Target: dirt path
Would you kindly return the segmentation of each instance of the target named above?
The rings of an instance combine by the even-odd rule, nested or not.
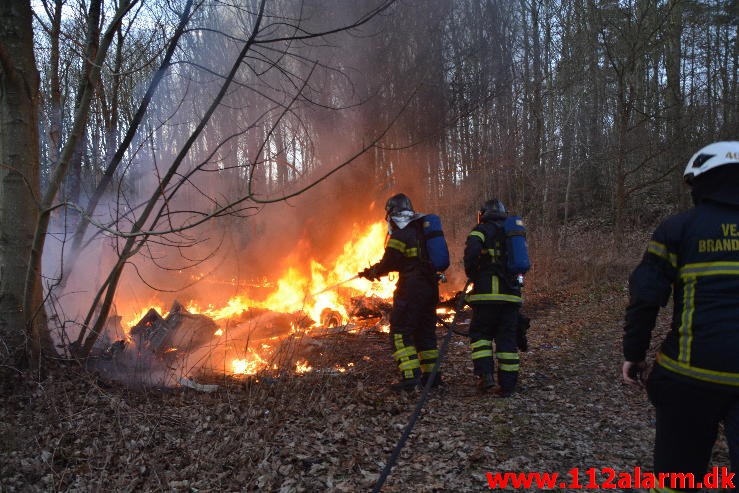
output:
[[[40,384],[27,380],[18,384],[22,390],[0,397],[0,491],[370,491],[420,397],[417,393],[397,395],[384,389],[394,374],[386,345],[387,334],[368,331],[357,334],[341,333],[311,341],[313,373],[247,382],[230,379],[212,394],[183,389],[132,390],[69,370]],[[467,339],[454,335],[443,370],[447,385],[432,395],[383,491],[486,491],[486,472],[558,472],[569,480],[568,471],[580,467],[582,484],[586,483],[585,469],[611,468],[617,472],[631,471],[636,465],[650,471],[653,412],[644,395],[625,387],[620,380],[623,292],[588,293],[576,296],[556,295],[531,302],[530,351],[522,354],[521,392],[505,400],[476,392]],[[714,462],[727,465],[725,446],[720,443]],[[662,316],[659,331],[665,330],[667,319]]]
[[[502,400],[479,394],[473,386],[468,350],[464,341],[456,340],[449,360],[455,371],[450,377],[446,396],[437,396],[429,405],[427,414],[417,427],[416,449],[421,454],[436,458],[436,466],[425,468],[435,484],[445,484],[466,491],[482,491],[487,485],[485,472],[557,472],[569,479],[566,472],[578,467],[583,475],[587,468],[611,468],[617,471],[631,471],[637,464],[648,468],[651,463],[652,412],[644,396],[624,387],[620,380],[620,335],[623,305],[618,298],[594,297],[543,303],[531,309],[530,351],[522,354],[521,392],[508,399]],[[398,468],[389,484],[418,481],[422,485],[424,473],[413,475],[413,453],[406,456],[407,466]],[[451,439],[454,445],[435,452],[437,445]]]

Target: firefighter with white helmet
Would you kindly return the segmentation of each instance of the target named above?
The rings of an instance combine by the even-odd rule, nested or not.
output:
[[[641,262],[631,274],[629,286],[630,300],[626,311],[623,342],[624,362],[622,370],[624,382],[640,387],[645,383],[650,400],[656,409],[656,430],[654,456],[654,472],[691,473],[700,481],[706,472],[719,427],[722,421],[729,446],[732,471],[739,472],[739,141],[711,143],[693,155],[684,171],[684,179],[691,187],[694,207],[663,221],[654,232]],[[674,303],[671,329],[658,352],[652,370],[646,379],[646,355],[659,309],[667,304],[671,292]],[[675,489],[656,488],[652,491],[675,491]]]

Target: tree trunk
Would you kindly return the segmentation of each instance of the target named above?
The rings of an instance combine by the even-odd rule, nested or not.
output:
[[[60,38],[61,32],[62,10],[63,5],[62,0],[54,0],[54,6],[53,15],[51,19],[50,48],[50,53],[49,104],[49,161],[54,164],[59,159],[60,145],[62,134],[62,93],[60,75]]]
[[[683,109],[683,98],[681,86],[682,34],[682,24],[683,0],[672,0],[668,6],[669,21],[665,60],[667,80],[666,99],[668,119],[667,130],[670,143],[669,147],[671,155],[668,165],[682,161],[686,161],[682,119]],[[677,198],[681,209],[687,208],[689,204],[689,196],[685,191],[685,187],[681,173],[675,172],[672,179],[673,192]]]
[[[613,173],[613,199],[614,221],[614,232],[616,237],[620,237],[624,226],[624,215],[626,203],[626,189],[625,185],[627,156],[627,134],[629,130],[630,112],[630,103],[623,72],[618,75],[616,134],[616,144],[615,169]]]
[[[26,275],[31,247],[39,212],[38,203],[40,193],[38,119],[39,97],[39,80],[33,48],[32,13],[30,2],[21,0],[0,1],[0,365],[23,366],[30,362],[35,364],[43,343],[48,345],[48,334],[42,329],[45,325],[45,316],[32,318],[32,314],[22,313]],[[33,292],[34,306],[42,307],[40,271]],[[36,320],[30,327],[26,325],[26,320]]]

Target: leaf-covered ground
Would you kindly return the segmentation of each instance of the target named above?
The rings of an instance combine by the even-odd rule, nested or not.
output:
[[[218,390],[209,394],[186,388],[132,389],[75,369],[59,370],[39,383],[26,375],[6,384],[0,400],[0,491],[338,491],[371,491],[421,394],[394,394],[384,387],[395,376],[384,334],[371,330],[356,334],[338,333],[311,341],[313,372],[270,379],[220,381]],[[607,292],[561,293],[535,297],[526,308],[533,321],[529,334],[531,350],[522,354],[521,391],[506,400],[476,391],[466,338],[454,334],[443,368],[446,385],[433,392],[382,491],[488,491],[486,472],[558,472],[569,480],[568,471],[580,467],[582,485],[587,483],[586,468],[627,472],[638,466],[650,471],[654,413],[643,394],[620,383],[620,342],[624,294],[616,289]],[[715,449],[714,464],[729,465],[723,440]],[[662,315],[657,333],[666,329],[667,317]],[[348,369],[343,373],[333,370],[338,364]]]

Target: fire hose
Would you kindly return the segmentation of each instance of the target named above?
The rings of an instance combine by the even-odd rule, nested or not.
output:
[[[388,477],[400,454],[419,416],[421,411],[427,400],[432,386],[438,373],[442,361],[446,354],[452,334],[461,317],[461,313],[465,305],[465,297],[462,295],[458,295],[455,307],[455,313],[451,324],[439,320],[448,329],[439,352],[438,358],[424,387],[420,398],[395,448],[389,457],[385,466],[373,488],[372,493],[379,493]],[[462,293],[466,293],[471,284],[471,280],[468,280]]]
[[[361,276],[357,275],[356,275],[348,279],[346,279],[335,284],[327,287],[315,293],[310,294],[309,297],[312,298],[317,296],[323,293],[337,288],[349,282],[359,278]]]

